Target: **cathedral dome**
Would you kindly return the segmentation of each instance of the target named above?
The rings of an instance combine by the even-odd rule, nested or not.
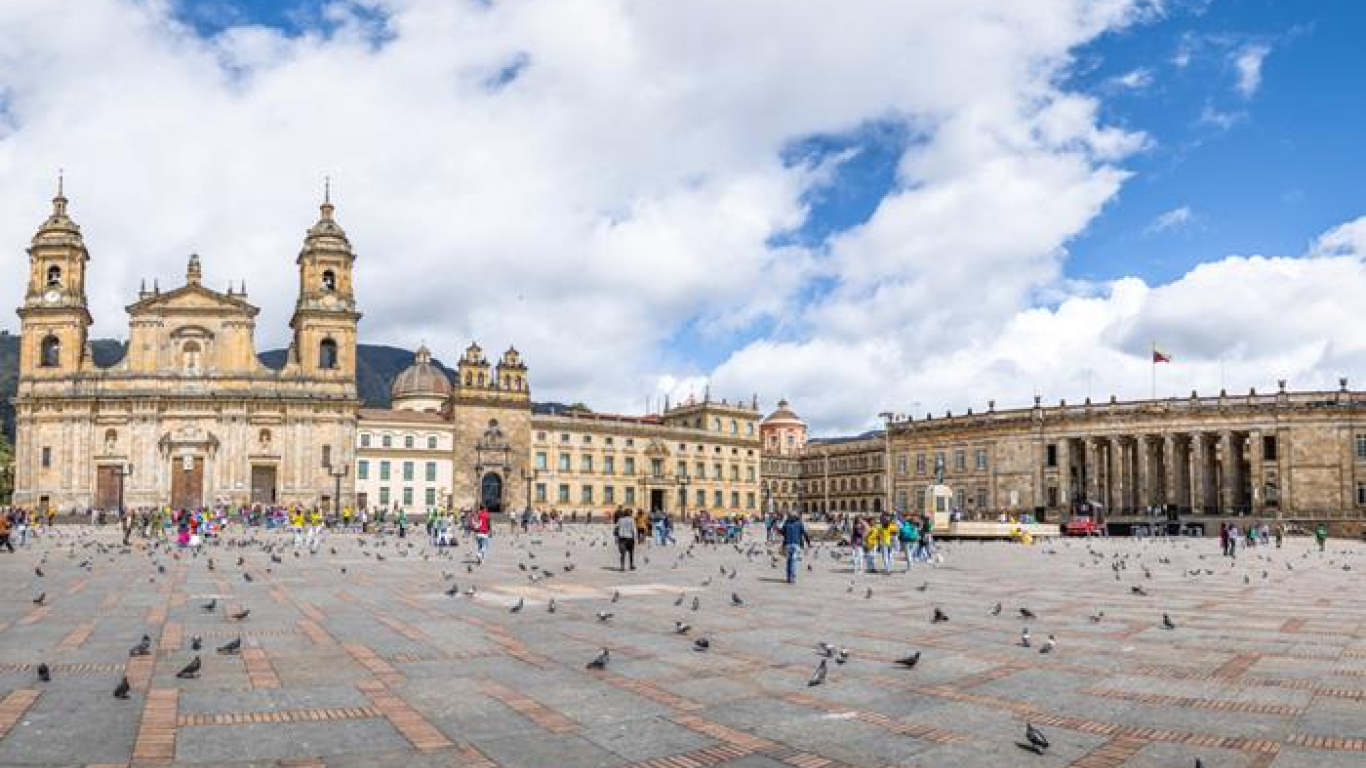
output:
[[[391,388],[391,399],[397,401],[407,398],[444,398],[451,393],[451,385],[449,380],[439,367],[432,363],[430,351],[423,345],[417,350],[414,362],[396,377]]]
[[[805,424],[789,407],[789,403],[785,400],[781,400],[778,404],[778,409],[763,419],[762,424],[768,426],[784,424]]]

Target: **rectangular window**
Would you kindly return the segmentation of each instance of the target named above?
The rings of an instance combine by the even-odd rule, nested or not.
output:
[[[426,462],[425,469],[425,480],[428,482],[435,482],[437,479],[437,462]]]
[[[944,452],[936,452],[934,456],[935,460],[934,467],[936,471],[941,467],[947,468],[947,465]]]
[[[547,501],[547,487],[545,483],[536,483],[534,492],[535,496],[535,502],[544,503]]]
[[[412,481],[414,478],[414,462],[410,461],[405,461],[402,466],[403,474],[403,481]]]
[[[987,508],[987,489],[984,487],[978,487],[976,490],[976,506],[980,509]]]
[[[567,484],[560,484],[558,487],[558,502],[566,504],[570,502],[570,486]]]
[[[633,476],[636,474],[635,461],[635,457],[626,457],[624,461],[625,474],[629,476]]]
[[[966,489],[959,488],[955,490],[954,499],[955,508],[961,510],[966,506]]]
[[[898,490],[896,496],[896,502],[898,510],[906,510],[908,507],[908,502],[907,492],[904,490]]]
[[[955,451],[954,462],[955,471],[961,472],[966,470],[966,452],[962,450]]]
[[[1366,506],[1366,482],[1358,482],[1356,488],[1356,503],[1360,506]]]
[[[570,443],[570,435],[566,433],[562,433],[560,436],[561,440],[561,443]]]
[[[371,435],[367,433],[360,436],[360,446],[366,448],[370,447],[371,443]]]
[[[390,480],[391,466],[390,461],[385,460],[380,461],[380,480],[385,481]]]
[[[410,486],[403,489],[403,504],[406,506],[411,506],[413,502],[413,490]]]
[[[755,493],[751,492],[746,493],[746,509],[755,509],[756,499]]]
[[[41,450],[41,466],[44,468],[51,468],[52,451],[50,446],[43,446]]]
[[[687,462],[681,460],[677,462],[676,474],[680,477],[687,477]]]
[[[752,466],[746,467],[746,480],[749,482],[754,482],[756,478],[755,468]]]
[[[570,471],[571,465],[571,458],[569,454],[563,453],[558,454],[558,467],[559,471],[566,472]]]
[[[604,487],[603,494],[603,504],[615,504],[615,490],[614,486],[609,485]]]
[[[977,471],[985,471],[987,468],[987,451],[984,449],[978,449],[975,454],[975,467]]]
[[[695,491],[695,503],[697,507],[706,507],[706,494],[705,490],[699,489]]]
[[[330,468],[331,466],[331,445],[323,445],[321,451],[321,463],[323,467]]]
[[[737,491],[731,491],[731,509],[738,509],[740,506],[740,493]]]
[[[367,480],[369,476],[369,460],[359,460],[357,463],[357,478],[360,480]]]
[[[632,438],[627,438],[626,441],[626,446],[629,447],[633,447],[634,445],[634,439]]]
[[[1263,436],[1263,461],[1277,461],[1277,438],[1273,435]]]
[[[581,487],[581,503],[586,504],[592,504],[594,496],[593,490],[593,486],[589,485],[585,485]]]
[[[382,436],[381,440],[381,444],[383,448],[388,448],[392,447],[392,436],[387,434]]]
[[[427,448],[430,450],[436,450],[438,447],[438,438],[435,436],[428,436],[427,441]]]
[[[731,465],[731,470],[730,477],[731,481],[739,481],[740,478],[739,467],[738,465]]]
[[[430,508],[435,507],[437,503],[436,498],[436,488],[430,488],[425,489],[425,505]]]
[[[390,502],[390,488],[386,487],[380,487],[379,502],[381,506],[387,506]]]
[[[632,485],[625,488],[624,499],[624,503],[627,505],[631,505],[635,504],[635,489]]]
[[[410,449],[414,448],[414,437],[411,435],[406,435],[404,438],[404,449]]]
[[[593,456],[588,454],[581,455],[581,471],[585,473],[593,473]]]
[[[604,438],[605,444],[609,446],[614,445],[614,439],[611,435]]]
[[[583,444],[592,444],[592,435],[584,435],[582,440]]]
[[[916,475],[925,475],[927,470],[926,465],[926,456],[923,454],[917,454],[916,461]]]
[[[655,477],[661,477],[664,475],[663,466],[663,460],[658,458],[653,458],[651,461],[651,474]]]
[[[546,440],[547,436],[546,432],[542,431],[538,431],[536,434],[536,440],[539,442],[543,442]]]
[[[723,467],[719,462],[713,465],[714,474],[713,472],[713,479],[718,480],[716,481],[722,480],[724,476],[723,471]]]
[[[706,477],[705,463],[701,462],[697,462],[695,465],[696,469],[696,479],[705,479]]]
[[[1056,444],[1048,444],[1046,447],[1046,466],[1050,468],[1056,468],[1058,465],[1058,452]]]
[[[615,472],[615,457],[610,455],[604,457],[603,470],[604,474],[609,475],[613,475]]]
[[[1357,460],[1366,460],[1366,434],[1358,434],[1355,439],[1355,453]]]
[[[548,468],[548,463],[547,454],[543,451],[535,453],[535,461],[534,468],[540,470],[544,470]]]
[[[906,476],[908,472],[908,458],[906,454],[900,454],[898,457],[898,476]]]

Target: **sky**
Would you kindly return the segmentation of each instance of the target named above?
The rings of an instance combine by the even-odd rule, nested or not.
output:
[[[362,342],[414,348],[423,342],[448,363],[473,339],[495,354],[514,344],[529,362],[535,399],[586,402],[599,411],[634,413],[693,395],[790,402],[820,435],[875,427],[880,411],[920,416],[1029,403],[1272,390],[1282,378],[1294,389],[1366,386],[1366,153],[1359,151],[1366,112],[1366,5],[1350,0],[420,0],[7,0],[0,4],[0,254],[0,306],[23,301],[28,239],[49,210],[58,168],[92,256],[88,289],[96,337],[126,337],[126,313],[142,279],[180,285],[189,253],[200,253],[210,287],[246,284],[258,316],[257,348],[284,346],[298,277],[293,263],[329,176],[338,218],[356,247]],[[1173,358],[1154,370],[1153,345]]]

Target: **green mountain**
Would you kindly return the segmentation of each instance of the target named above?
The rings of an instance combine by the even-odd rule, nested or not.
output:
[[[412,351],[388,346],[360,344],[358,348],[357,375],[359,394],[365,405],[371,407],[388,407],[390,387],[396,376],[410,365],[415,357]],[[14,435],[14,415],[11,400],[16,394],[19,351],[19,337],[0,330],[0,433],[12,442]],[[124,342],[100,338],[91,342],[93,356],[97,365],[106,366],[118,362],[124,355]],[[287,354],[286,349],[264,351],[258,356],[262,363],[274,369],[282,368]],[[454,372],[434,359],[435,364],[453,378]]]

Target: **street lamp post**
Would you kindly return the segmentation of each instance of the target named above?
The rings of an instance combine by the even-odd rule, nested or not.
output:
[[[132,463],[125,464],[116,466],[114,472],[119,479],[118,494],[118,510],[121,516],[123,514],[125,505],[125,479],[132,475],[134,467]]]
[[[335,492],[332,512],[339,515],[342,507],[342,480],[348,473],[349,465],[343,463],[339,465],[328,465],[328,473],[333,477],[335,485]]]

